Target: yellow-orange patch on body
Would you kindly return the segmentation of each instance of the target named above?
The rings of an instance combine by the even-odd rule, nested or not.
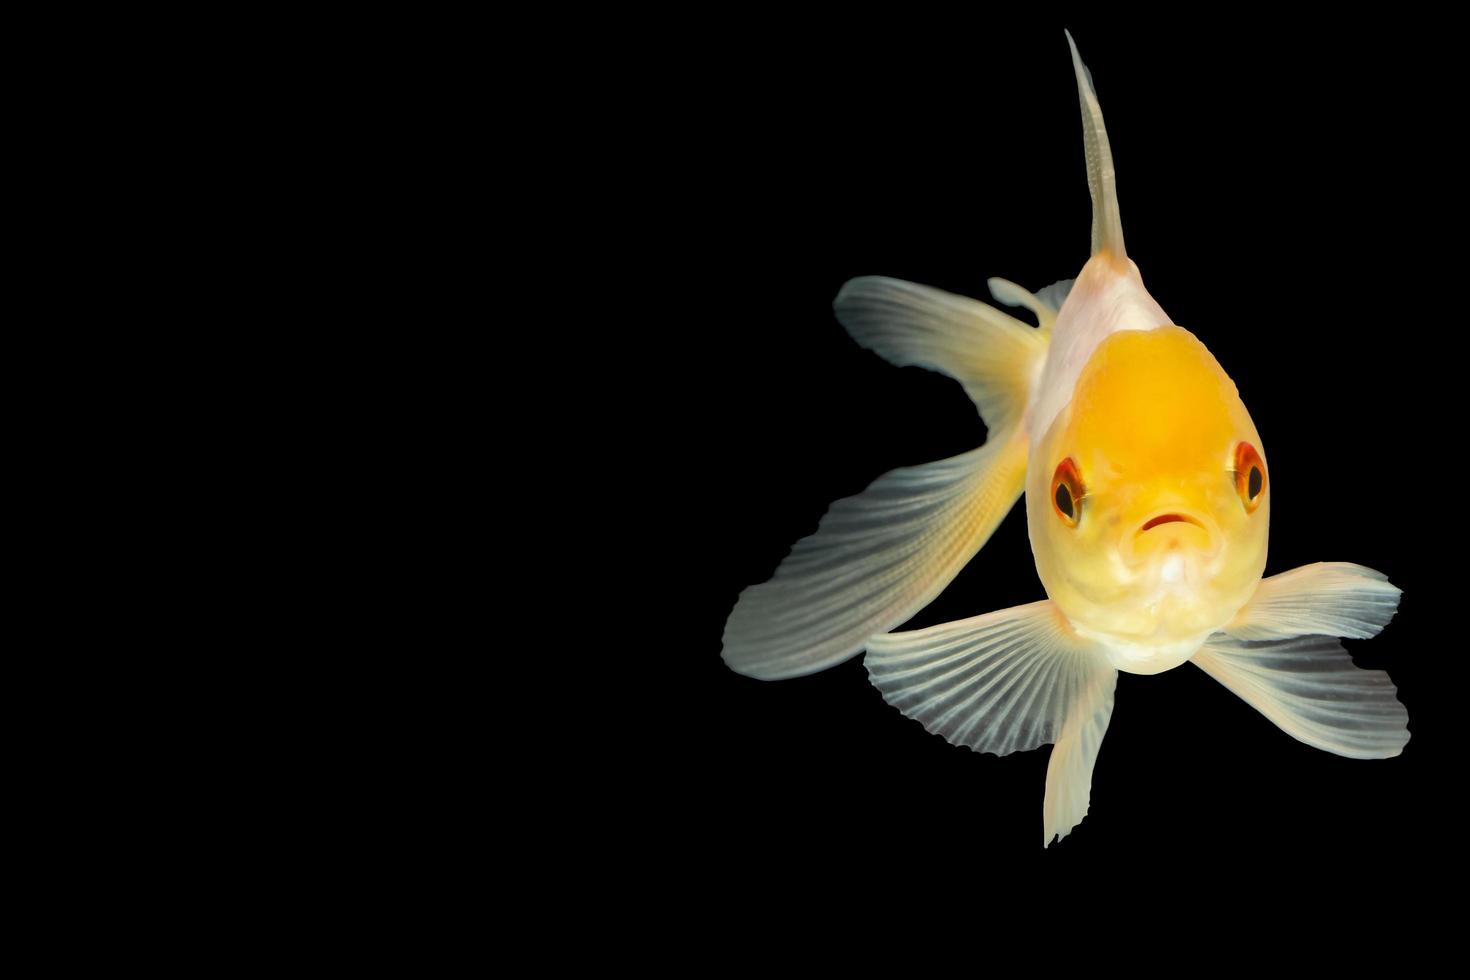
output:
[[[1239,403],[1237,389],[1206,348],[1189,332],[1174,325],[1151,330],[1116,332],[1101,343],[1079,379],[1073,402],[1072,440],[1092,458],[1079,461],[1084,479],[1089,479],[1089,463],[1107,466],[1113,474],[1126,478],[1129,473],[1146,474],[1154,480],[1175,473],[1195,473],[1212,468],[1222,471],[1228,464],[1233,434],[1239,431],[1241,421],[1231,409]]]
[[[1260,446],[1259,437],[1232,381],[1205,346],[1185,329],[1171,325],[1144,331],[1121,331],[1108,335],[1089,356],[1067,404],[1034,446],[1027,477],[1028,528],[1037,569],[1049,596],[1079,632],[1107,639],[1118,668],[1145,674],[1177,665],[1248,602],[1264,569],[1270,504],[1265,490],[1244,500],[1237,491],[1236,457],[1241,443]],[[1055,474],[1064,472],[1082,492],[1069,518],[1058,499]]]

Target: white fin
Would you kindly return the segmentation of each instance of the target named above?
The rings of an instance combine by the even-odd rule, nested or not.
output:
[[[1057,741],[1048,770],[1044,817],[1045,844],[1058,834],[1065,836],[1087,813],[1093,765],[1111,714],[1116,673],[1096,644],[1075,635],[1049,599],[917,631],[896,633],[871,638],[865,663],[872,681],[889,703],[952,743],[999,756]]]
[[[1027,446],[1023,435],[1014,429],[1008,437],[947,460],[895,470],[880,477],[860,495],[834,502],[814,534],[799,541],[768,582],[744,589],[725,626],[723,658],[732,669],[749,676],[772,680],[814,673],[861,652],[866,639],[900,625],[935,598],[982,546],[1019,496],[1024,478]]]
[[[1395,614],[1401,593],[1383,574],[1360,565],[1334,562],[1309,564],[1263,580],[1251,600],[1224,631],[1241,640],[1267,640],[1309,635],[1367,638],[1377,635]]]
[[[1107,252],[1120,262],[1126,258],[1116,191],[1115,173],[1107,134],[1098,100],[1094,90],[1090,73],[1083,64],[1070,32],[1065,32],[1071,52],[1081,107],[1089,183],[1093,204],[1092,255]]]
[[[1409,739],[1407,709],[1397,700],[1394,684],[1385,671],[1358,669],[1339,641],[1327,636],[1303,636],[1281,640],[1245,641],[1216,633],[1191,660],[1297,740],[1320,749],[1350,758],[1377,759],[1398,756]]]
[[[944,373],[962,383],[993,435],[1017,421],[1024,410],[1034,377],[1046,357],[1047,336],[1023,322],[982,302],[906,281],[883,277],[859,277],[844,284],[833,304],[838,319],[857,342],[898,366],[917,365]]]
[[[1006,305],[1028,309],[1037,316],[1039,327],[1043,330],[1050,330],[1072,285],[1074,280],[1068,279],[1054,283],[1033,294],[1013,282],[1000,278],[992,278],[986,281],[994,299]]]
[[[1023,491],[1028,444],[1018,425],[1047,348],[1046,334],[980,302],[892,278],[866,277],[847,282],[835,300],[836,313],[855,339],[897,365],[920,365],[946,373],[963,384],[990,429],[986,445],[951,459],[890,471],[857,496],[835,502],[812,535],[798,542],[770,581],[745,589],[726,623],[722,656],[732,670],[765,680],[792,677],[823,670],[861,651],[867,639],[902,624],[935,598],[983,545]]]
[[[1044,847],[1049,846],[1055,836],[1058,840],[1066,837],[1081,821],[1089,811],[1091,778],[1097,755],[1113,709],[1117,671],[1110,668],[1101,683],[1086,687],[1075,701],[1052,752],[1048,767],[1044,805]]]
[[[1042,289],[1035,294],[1037,299],[1044,304],[1050,307],[1059,313],[1069,295],[1075,280],[1071,279],[1064,279],[1056,282]]]

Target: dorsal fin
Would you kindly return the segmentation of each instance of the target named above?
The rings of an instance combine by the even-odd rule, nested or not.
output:
[[[1106,252],[1121,264],[1126,258],[1115,183],[1115,173],[1107,135],[1099,103],[1092,84],[1090,73],[1082,61],[1069,31],[1064,31],[1071,51],[1081,107],[1089,183],[1093,205],[1092,252],[1093,256]]]

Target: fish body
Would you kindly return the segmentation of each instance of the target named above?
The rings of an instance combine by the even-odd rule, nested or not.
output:
[[[1272,492],[1262,440],[1232,380],[1203,343],[1163,312],[1125,252],[1109,143],[1091,79],[1068,35],[1080,98],[1093,211],[1092,255],[1077,277],[1032,293],[998,278],[988,283],[996,301],[1032,312],[1037,328],[975,300],[880,276],[851,280],[838,294],[834,310],[854,339],[897,365],[925,365],[962,383],[988,426],[987,443],[958,457],[886,473],[860,495],[835,502],[813,535],[798,542],[771,580],[743,591],[726,625],[723,657],[735,671],[767,680],[812,673],[863,652],[870,678],[890,703],[955,744],[1000,755],[1054,742],[1043,805],[1044,845],[1068,834],[1086,815],[1094,764],[1112,712],[1117,672],[1152,674],[1193,662],[1300,741],[1352,758],[1396,756],[1408,741],[1407,715],[1386,672],[1356,669],[1337,638],[1375,636],[1395,613],[1400,592],[1379,572],[1349,563],[1317,563],[1264,579]],[[1048,599],[922,630],[892,632],[946,587],[1024,492],[1032,555]]]

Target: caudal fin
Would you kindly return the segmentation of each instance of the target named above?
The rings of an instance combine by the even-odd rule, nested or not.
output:
[[[1071,52],[1081,107],[1089,185],[1093,203],[1092,254],[1107,253],[1121,264],[1126,258],[1116,188],[1114,167],[1101,109],[1092,82],[1090,73],[1082,61],[1069,31],[1065,33]]]
[[[1047,346],[1047,334],[978,301],[895,279],[866,277],[847,282],[835,301],[836,315],[856,341],[898,366],[919,365],[950,375],[964,386],[990,429],[985,445],[950,459],[890,471],[858,495],[835,502],[814,534],[799,541],[771,580],[743,591],[725,626],[723,658],[734,671],[762,679],[778,679],[814,673],[860,653],[868,639],[902,624],[935,598],[983,545],[1022,492],[1028,444],[1019,424]]]

